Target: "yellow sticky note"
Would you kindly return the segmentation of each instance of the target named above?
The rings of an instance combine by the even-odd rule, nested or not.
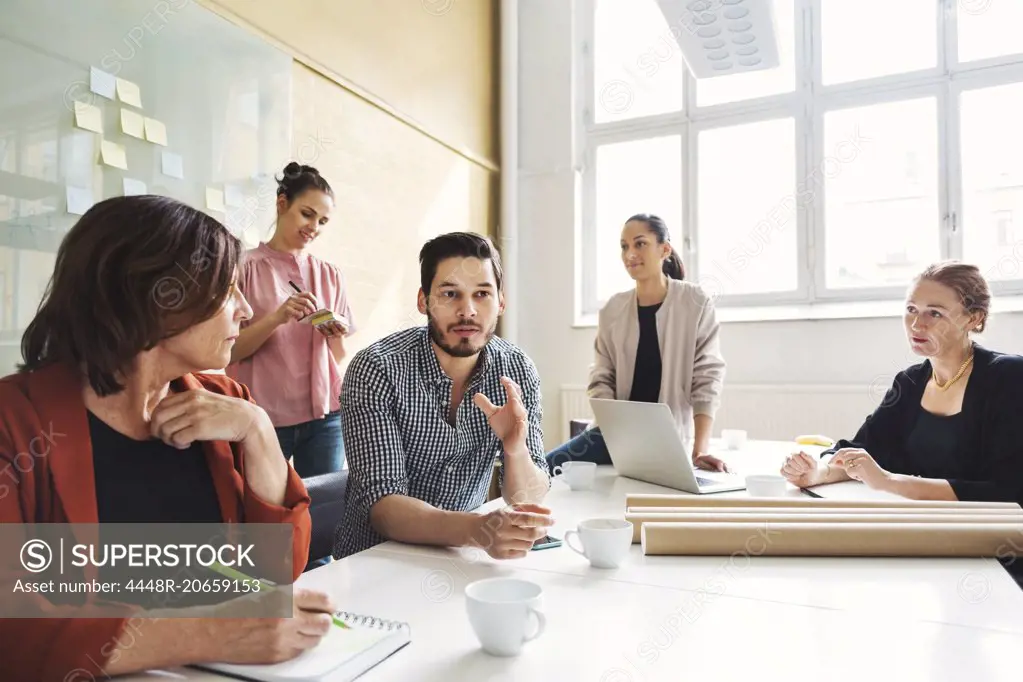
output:
[[[207,187],[206,190],[206,202],[208,210],[213,210],[221,212],[225,212],[224,199],[224,194],[222,190],[217,188]]]
[[[143,116],[133,111],[121,108],[121,127],[123,132],[128,135],[141,139],[145,139],[144,126],[144,120]]]
[[[151,142],[165,146],[167,146],[167,136],[165,124],[158,120],[146,117],[144,121],[146,139]]]
[[[127,170],[126,150],[124,146],[108,140],[101,141],[101,156],[103,163],[115,167]]]
[[[118,77],[116,80],[116,87],[117,93],[121,101],[136,107],[142,108],[141,96],[139,86],[133,82]]]
[[[74,108],[76,125],[84,129],[103,134],[101,110],[95,106],[84,102],[74,101]]]

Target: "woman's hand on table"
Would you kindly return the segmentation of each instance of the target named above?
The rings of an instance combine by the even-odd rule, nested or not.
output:
[[[692,460],[693,464],[696,468],[710,471],[731,473],[731,470],[725,461],[713,455],[698,452],[693,454]]]
[[[791,483],[800,488],[812,487],[826,481],[827,467],[805,452],[799,451],[788,456],[781,467],[780,474]]]
[[[844,448],[837,451],[829,464],[842,468],[850,479],[861,481],[873,489],[883,489],[891,482],[891,474],[880,466],[866,450],[855,448]]]

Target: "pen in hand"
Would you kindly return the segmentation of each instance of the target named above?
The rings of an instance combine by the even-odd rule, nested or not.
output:
[[[274,583],[260,578],[253,578],[235,569],[226,566],[218,562],[214,562],[208,567],[212,570],[226,577],[240,581],[257,581],[263,588],[270,589],[274,589],[278,586]],[[344,629],[351,629],[351,626],[339,618],[335,614],[331,614],[332,618],[334,624]]]
[[[297,292],[295,293],[303,293],[302,289],[295,284],[292,280],[288,280],[288,284]],[[304,317],[308,317],[308,315],[307,315],[300,319],[304,319]],[[343,330],[343,326],[342,324],[342,328]]]
[[[299,286],[289,279],[288,284],[294,289],[296,293],[301,294],[305,293]],[[313,312],[306,313],[299,318],[299,320],[305,319],[315,312],[315,298],[314,300]]]

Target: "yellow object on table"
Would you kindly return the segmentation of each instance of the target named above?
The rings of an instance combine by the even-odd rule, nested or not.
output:
[[[800,435],[795,438],[796,443],[804,445],[817,445],[826,447],[830,447],[834,445],[835,441],[827,436],[818,434],[812,434],[808,435]]]

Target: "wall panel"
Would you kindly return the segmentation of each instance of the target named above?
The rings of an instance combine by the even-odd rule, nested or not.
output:
[[[340,266],[346,275],[360,332],[351,339],[350,350],[356,350],[388,333],[426,321],[416,311],[416,293],[419,286],[418,251],[428,238],[444,232],[460,230],[488,233],[495,220],[496,206],[491,189],[493,174],[384,113],[302,65],[294,65],[293,154],[298,161],[316,166],[333,186],[338,203],[334,218],[311,249],[316,255]]]
[[[229,14],[288,47],[301,60],[375,95],[450,145],[496,164],[497,140],[494,124],[497,113],[497,47],[497,0],[293,0],[289,2],[242,0],[201,0],[206,4]]]

